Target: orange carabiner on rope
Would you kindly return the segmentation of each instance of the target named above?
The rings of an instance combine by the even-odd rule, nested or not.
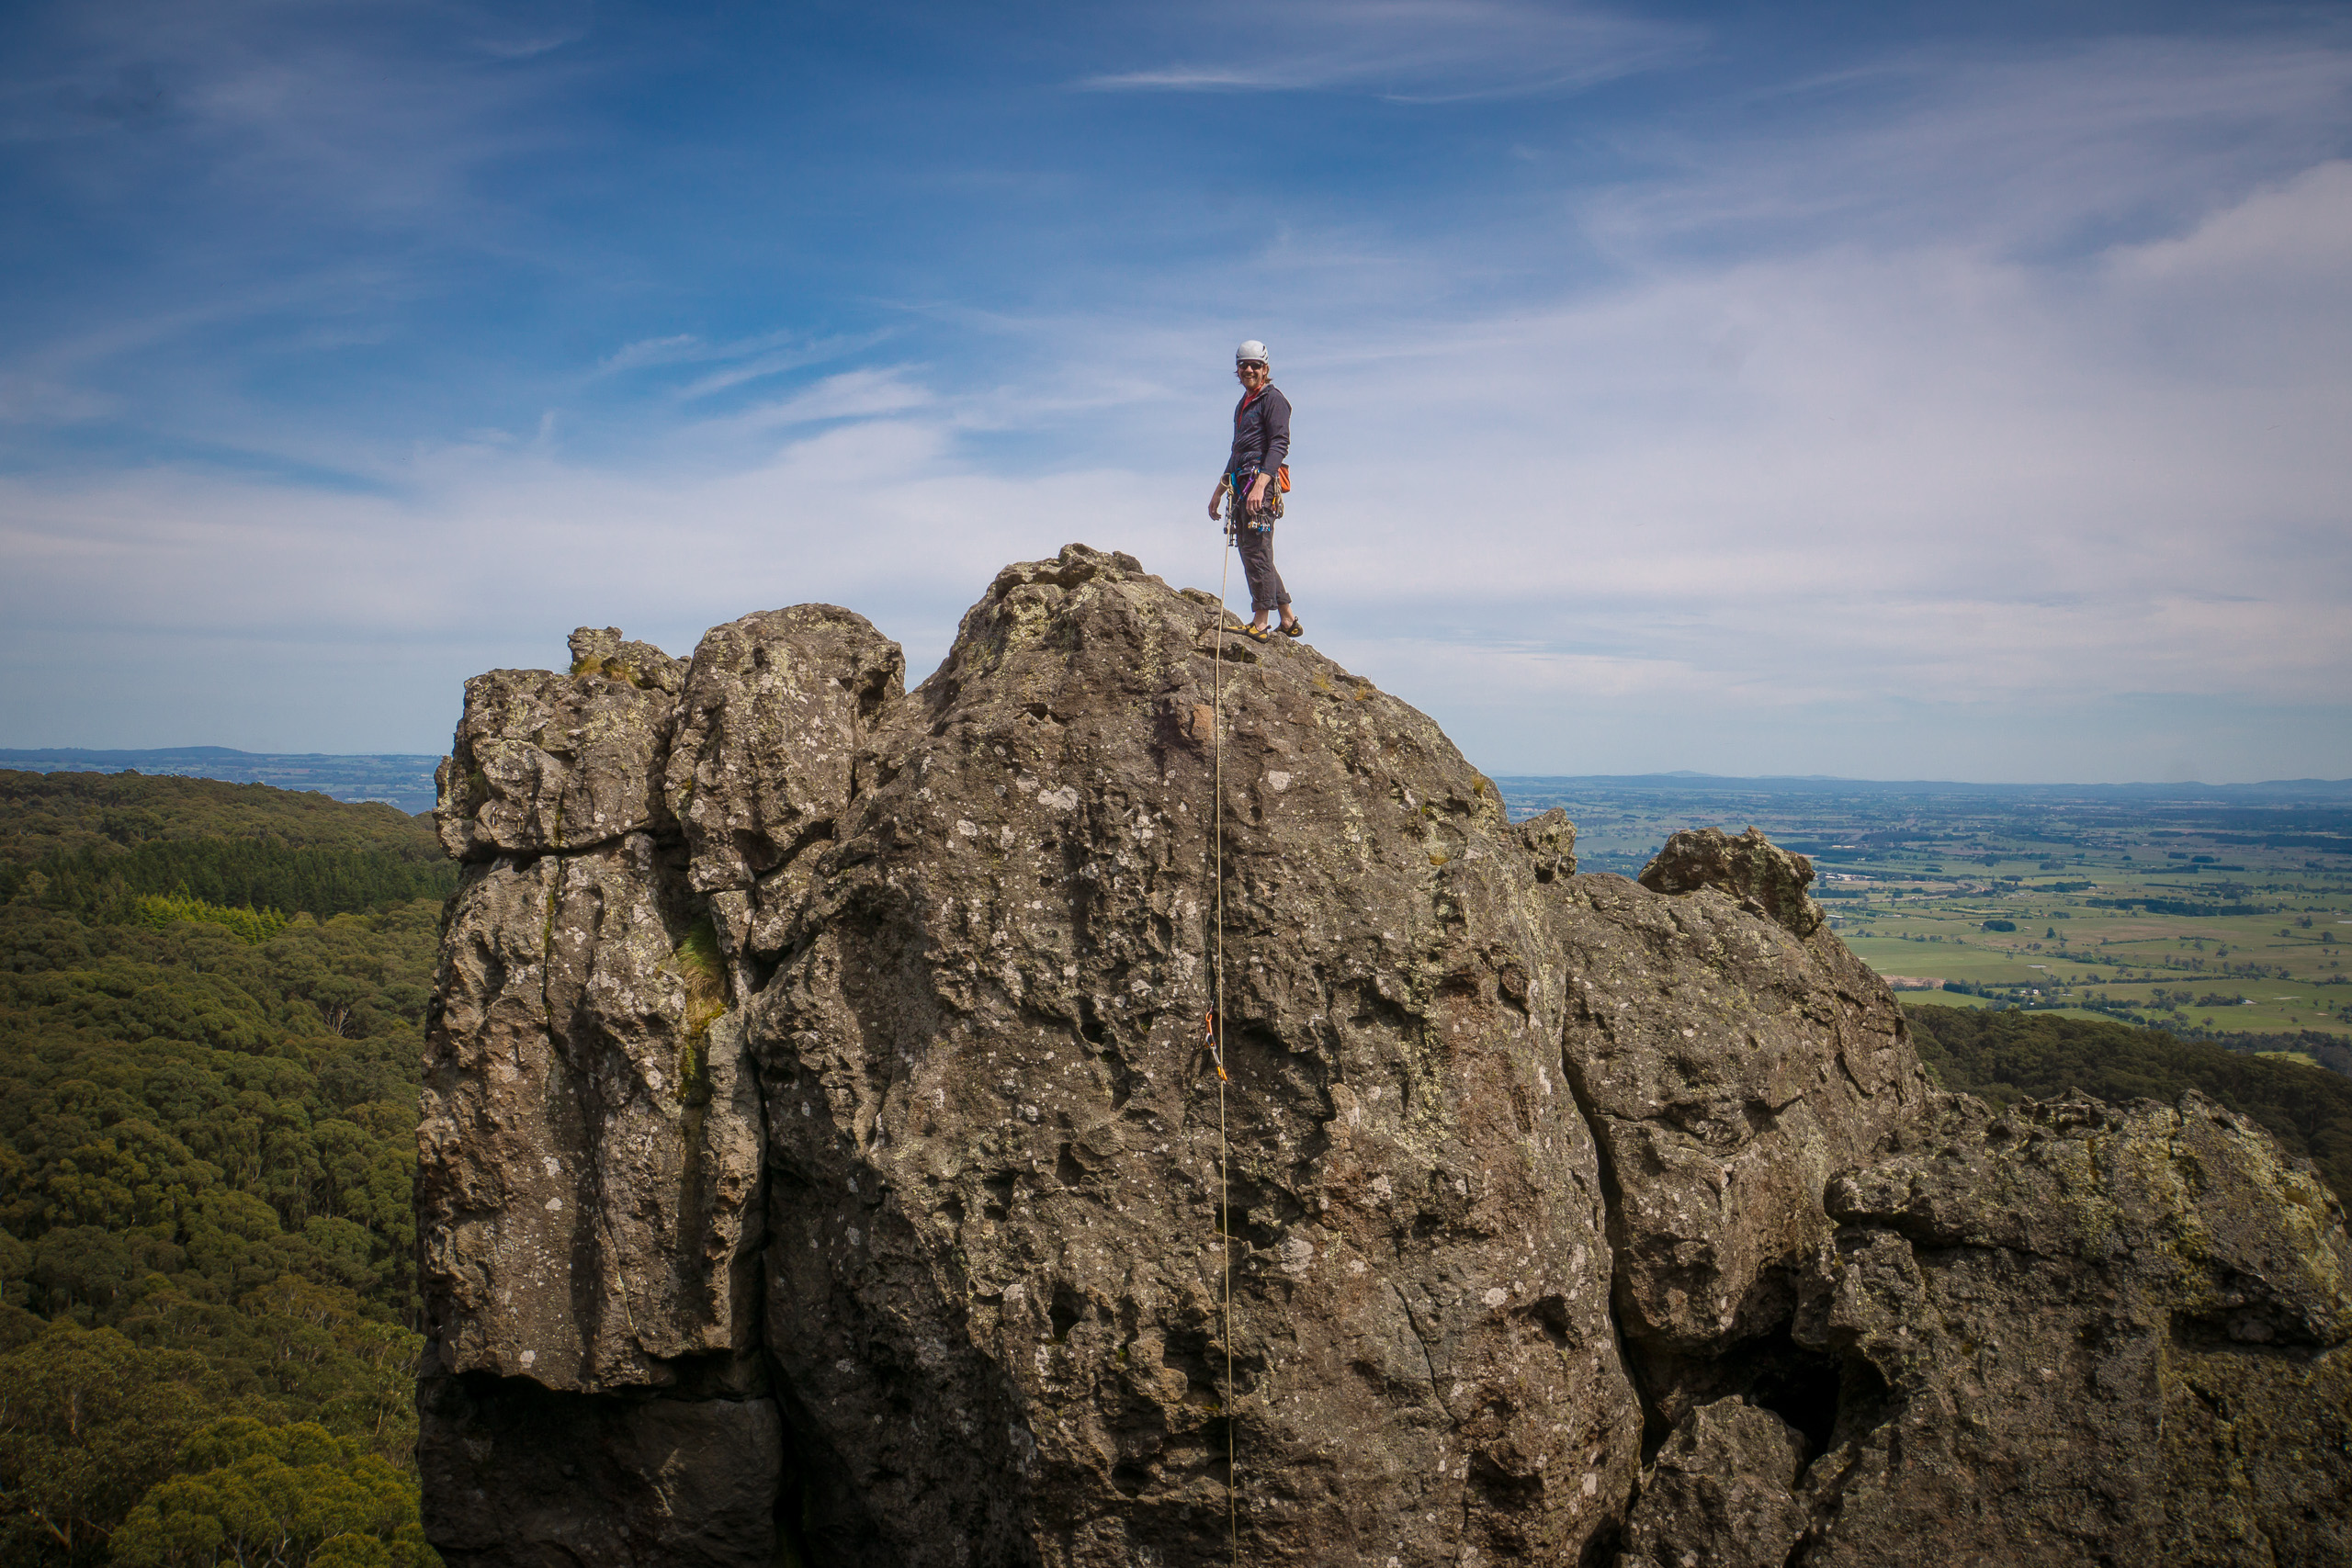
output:
[[[1229,1081],[1223,1061],[1221,1041],[1217,1014],[1213,1010],[1205,1015],[1204,1044],[1211,1055],[1220,1081]]]

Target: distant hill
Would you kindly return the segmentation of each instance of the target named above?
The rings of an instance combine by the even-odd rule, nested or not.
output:
[[[1938,796],[1962,795],[2039,800],[2081,800],[2132,803],[2208,801],[2229,803],[2352,801],[2352,780],[2302,779],[2226,784],[2195,783],[2021,784],[1919,780],[1906,781],[1846,779],[1821,775],[1737,777],[1678,772],[1634,775],[1494,775],[1507,797],[1543,792],[1599,793],[1620,792],[1838,796]]]
[[[2239,784],[2041,784],[1931,781],[1853,780],[1817,775],[1736,777],[1675,772],[1635,775],[1498,775],[1496,781],[1512,801],[1556,791],[1857,796],[1966,795],[2025,799],[2149,802],[2213,801],[2225,803],[2352,801],[2352,780],[2287,780]],[[37,773],[120,773],[213,779],[318,792],[346,802],[382,801],[410,813],[427,811],[435,802],[434,773],[440,758],[423,754],[269,754],[216,746],[153,750],[0,749],[0,767]]]
[[[217,746],[171,749],[119,750],[0,749],[0,767],[36,773],[121,773],[212,779],[229,782],[264,784],[288,790],[315,791],[346,802],[381,801],[412,814],[430,809],[435,800],[434,774],[439,757],[411,754],[258,754]]]

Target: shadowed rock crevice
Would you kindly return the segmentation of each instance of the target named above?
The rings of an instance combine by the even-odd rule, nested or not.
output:
[[[775,1402],[765,1396],[686,1398],[598,1396],[551,1391],[527,1379],[472,1373],[430,1377],[421,1389],[419,1459],[435,1546],[452,1568],[528,1562],[663,1562],[710,1565],[770,1562],[777,1540],[773,1498],[786,1457]]]
[[[2342,1427],[2351,1307],[2342,1214],[2259,1134],[2205,1105],[1987,1107],[1930,1089],[1887,989],[1838,942],[1805,893],[1811,866],[1752,832],[1677,834],[1640,881],[1576,872],[1574,825],[1555,811],[1520,824],[1430,722],[1304,646],[1243,647],[1204,593],[1172,591],[1128,557],[1078,547],[999,573],[933,677],[907,694],[899,650],[847,610],[798,605],[716,627],[683,664],[607,628],[577,635],[568,670],[478,676],[442,779],[441,835],[467,869],[450,910],[428,1042],[418,1201],[434,1365],[421,1386],[428,1530],[455,1564],[842,1563],[896,1568],[1130,1568],[1248,1560],[1385,1568],[1513,1562],[2323,1562],[2347,1558]],[[1204,1042],[1209,1011],[1224,1015],[1225,1105]]]

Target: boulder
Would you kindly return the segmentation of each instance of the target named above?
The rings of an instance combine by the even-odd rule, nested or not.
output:
[[[1555,807],[1521,821],[1515,829],[1529,856],[1530,864],[1537,882],[1548,883],[1564,876],[1574,876],[1577,866],[1574,852],[1577,829],[1563,808]]]
[[[1551,885],[1547,903],[1561,956],[1566,1070],[1595,1134],[1616,1200],[1611,1219],[1620,1330],[1644,1344],[1652,1395],[1670,1404],[1719,1393],[1702,1381],[1683,1387],[1687,1359],[1715,1357],[1779,1331],[1793,1312],[1798,1280],[1835,1227],[1821,1197],[1831,1177],[1868,1157],[1889,1130],[1918,1113],[1928,1088],[1888,989],[1825,930],[1804,938],[1713,886],[1664,897],[1615,875],[1595,874]]]
[[[569,673],[574,676],[594,675],[676,696],[684,687],[685,664],[649,643],[626,638],[618,627],[593,628],[577,627],[567,640],[571,659]]]
[[[1680,895],[1709,887],[1722,891],[1743,907],[1778,923],[1801,939],[1813,935],[1824,923],[1826,915],[1805,892],[1815,874],[1809,858],[1776,848],[1753,826],[1736,839],[1713,828],[1676,831],[1638,877],[1641,886],[1661,894]]]
[[[1835,1180],[1828,1201],[1841,1226],[1824,1266],[1821,1296],[1797,1320],[1798,1336],[1849,1358],[1881,1392],[1877,1419],[1845,1435],[1808,1478],[1816,1517],[1807,1566],[1916,1562],[1918,1542],[1939,1540],[1942,1562],[2029,1565],[2091,1562],[2318,1563],[2352,1562],[2352,1256],[2336,1201],[2257,1127],[2191,1092],[2178,1103],[2030,1102],[1998,1111],[1970,1097],[1942,1096],[1883,1160]]]
[[[601,662],[574,674],[503,669],[474,677],[466,683],[464,708],[449,756],[437,768],[435,823],[445,847],[460,861],[571,852],[611,842],[628,834],[668,828],[659,778],[675,702],[670,691],[605,671]]]
[[[1644,1475],[1640,1494],[1627,1519],[1626,1546],[1617,1558],[1618,1568],[1681,1568],[1701,1562],[1712,1568],[1782,1568],[1809,1521],[1808,1510],[1796,1495],[1797,1481],[1810,1454],[1804,1438],[1776,1415],[1734,1397],[1695,1406],[1678,1424]]]
[[[903,696],[903,655],[862,617],[833,606],[810,605],[750,615],[706,634],[686,673],[677,727],[662,781],[667,806],[681,826],[691,855],[690,881],[696,890],[741,895],[724,900],[718,926],[732,953],[774,952],[806,887],[793,863],[809,848],[834,837],[838,815],[854,795],[854,762],[878,715]]]

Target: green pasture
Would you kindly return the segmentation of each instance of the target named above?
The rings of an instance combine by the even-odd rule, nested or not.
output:
[[[1947,884],[1928,884],[1931,897],[1911,892],[1823,900],[1838,919],[1834,929],[1854,952],[1883,975],[1924,976],[1988,987],[2040,987],[2048,997],[2090,992],[2139,1010],[2144,1019],[2216,1030],[2262,1032],[2312,1029],[2352,1035],[2352,991],[2344,960],[2352,950],[2352,919],[2336,912],[2346,900],[2336,890],[2291,901],[2278,897],[2292,888],[2262,887],[2239,897],[2284,905],[2256,915],[2187,916],[2093,908],[2076,892],[2054,896],[2027,884],[2003,893],[1954,890]],[[2098,897],[2179,897],[2177,886],[2148,892],[2110,874]],[[1980,1005],[1983,999],[1942,992],[1955,1005]],[[2014,931],[1985,931],[1987,919],[2009,921]]]
[[[2352,813],[2332,797],[2256,805],[2208,799],[1999,798],[1926,790],[1902,795],[1702,789],[1660,785],[1515,795],[1514,814],[1558,804],[1577,821],[1587,868],[1636,874],[1672,830],[1710,824],[1736,833],[1750,823],[1814,863],[1816,892],[1842,940],[1882,974],[1930,976],[1997,990],[2039,987],[2047,1000],[2101,1002],[2129,1021],[2232,1032],[2322,1031],[2351,1036]],[[1941,1005],[1974,1009],[2003,999],[1938,991]],[[2250,913],[2183,914],[2181,908],[2252,908]],[[2010,922],[2011,931],[1985,931],[1986,920]]]
[[[2092,908],[2077,894],[2050,895],[2022,884],[2007,893],[1831,900],[1839,933],[1855,953],[1883,975],[1928,976],[1983,986],[2040,987],[2045,995],[2096,993],[2139,1009],[2152,1021],[2166,1020],[2207,1029],[2257,1032],[2311,1029],[2352,1034],[2352,984],[2346,984],[2345,955],[2352,950],[2352,919],[2324,904],[2235,916],[2186,916]],[[2143,894],[2109,880],[2099,897],[2180,897],[2177,886]],[[1984,999],[1941,992],[1951,1005],[1983,1005]],[[1985,931],[1987,919],[2010,921],[2015,931]]]
[[[1903,991],[1895,993],[1898,1003],[1907,1008],[1924,1005],[1957,1007],[1966,1009],[1988,1009],[1997,1005],[1996,999],[1964,994],[1936,991]]]
[[[2005,951],[1947,940],[1937,944],[1883,938],[1846,938],[1848,946],[1882,975],[1928,976],[1978,983],[2033,986],[2042,984],[2042,973],[2028,964],[2043,962],[2038,955],[2029,959]]]

